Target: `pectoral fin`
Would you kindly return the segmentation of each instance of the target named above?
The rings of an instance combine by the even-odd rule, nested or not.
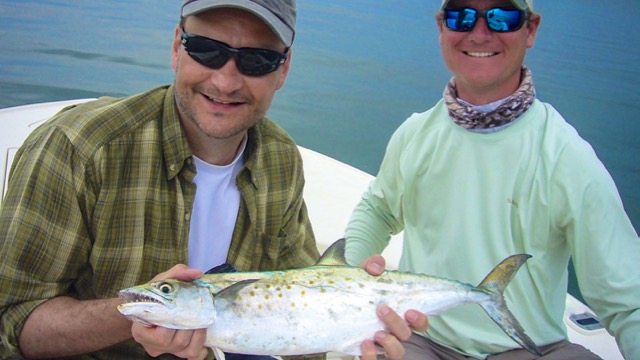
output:
[[[239,291],[245,287],[259,280],[260,279],[246,279],[248,280],[243,280],[235,283],[225,288],[213,295],[214,300],[223,300],[228,302],[232,302],[237,296]]]

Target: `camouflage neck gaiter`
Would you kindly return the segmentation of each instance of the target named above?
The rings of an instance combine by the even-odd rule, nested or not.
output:
[[[516,92],[507,98],[494,110],[486,113],[477,111],[471,107],[461,103],[457,97],[457,92],[455,83],[455,79],[451,79],[445,89],[444,94],[444,98],[448,108],[449,114],[453,121],[458,125],[466,129],[487,129],[499,127],[514,121],[530,108],[535,98],[535,90],[532,79],[532,73],[527,67],[523,67],[521,71],[521,83]]]

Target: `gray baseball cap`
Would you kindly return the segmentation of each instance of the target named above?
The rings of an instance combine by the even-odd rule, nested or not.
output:
[[[533,0],[511,0],[511,3],[517,8],[521,10],[525,10],[530,9],[528,10],[533,11]],[[448,0],[443,0],[442,4],[441,9],[443,9],[447,6],[450,1]]]
[[[251,12],[263,20],[283,42],[286,47],[290,47],[294,41],[295,33],[296,11],[296,0],[186,0],[183,5],[181,11],[181,18],[186,17],[215,8],[229,7],[242,9]]]

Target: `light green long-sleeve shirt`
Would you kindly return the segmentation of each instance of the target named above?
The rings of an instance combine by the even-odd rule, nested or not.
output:
[[[613,180],[592,149],[562,117],[555,109],[536,100],[532,107],[514,124],[498,132],[481,134],[468,131],[452,123],[443,100],[428,112],[413,115],[397,130],[391,139],[379,173],[354,211],[346,232],[348,262],[354,263],[383,250],[388,243],[390,236],[404,230],[403,251],[399,266],[400,270],[434,275],[476,284],[503,258],[516,253],[527,253],[534,256],[520,270],[505,292],[507,304],[533,340],[540,346],[567,338],[563,317],[568,279],[567,263],[572,256],[581,291],[586,300],[613,334],[627,359],[640,359],[640,271],[640,241],[624,209]],[[430,318],[428,336],[445,345],[472,356],[481,357],[519,347],[492,322],[479,306],[466,305]]]

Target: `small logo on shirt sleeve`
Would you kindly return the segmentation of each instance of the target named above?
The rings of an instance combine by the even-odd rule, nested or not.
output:
[[[519,208],[519,204],[518,203],[515,199],[511,198],[508,198],[506,202],[508,202],[506,203],[515,207],[515,208]]]

